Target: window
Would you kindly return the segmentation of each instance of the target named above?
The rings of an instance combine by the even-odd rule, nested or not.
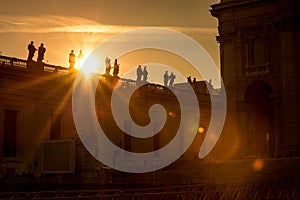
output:
[[[246,29],[242,30],[242,41],[241,41],[243,56],[242,64],[243,68],[243,75],[247,77],[256,76],[266,75],[270,73],[269,66],[269,56],[268,56],[270,49],[269,51],[270,37],[270,31],[268,31],[272,28],[268,26],[262,26],[264,27],[257,26],[259,27],[250,27]]]
[[[16,146],[17,128],[18,112],[19,111],[6,109],[5,111],[4,109],[4,126],[3,145],[3,157],[16,157]]]
[[[153,140],[153,150],[155,151],[154,156],[159,156],[159,152],[156,152],[156,149],[157,151],[160,147],[160,142],[159,135],[158,130],[159,132],[158,127],[160,127],[158,123],[156,123],[158,122],[154,123],[153,130],[156,134],[154,135]]]
[[[132,151],[132,136],[128,134],[124,134],[124,149],[128,151]],[[124,129],[126,133],[131,133],[131,122],[128,120],[127,119],[124,123]]]
[[[50,140],[60,140],[61,138],[61,115],[57,114],[51,114],[51,125],[50,136]]]
[[[264,65],[266,61],[265,52],[265,43],[263,39],[262,38],[258,38],[253,41],[252,51],[253,49],[252,57],[253,55],[253,65],[258,66]]]

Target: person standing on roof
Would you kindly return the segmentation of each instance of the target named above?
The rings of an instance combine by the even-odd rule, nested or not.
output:
[[[28,47],[27,48],[29,52],[28,55],[27,61],[31,61],[33,57],[36,50],[37,50],[34,45],[34,43],[32,40],[29,45],[28,43]]]
[[[69,60],[70,68],[69,66],[70,69],[74,69],[76,59],[76,55],[74,54],[74,50],[71,50],[71,51],[69,55]]]
[[[38,62],[42,62],[43,59],[44,61],[44,55],[46,51],[46,48],[44,47],[44,43],[41,43],[40,47],[38,49],[38,56],[37,60]]]

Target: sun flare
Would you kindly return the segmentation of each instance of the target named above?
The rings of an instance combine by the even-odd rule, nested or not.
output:
[[[88,74],[97,72],[97,67],[98,69],[99,64],[96,59],[91,56],[89,56],[88,59],[87,59],[83,61],[81,66],[80,67],[80,71],[84,73],[84,74]]]
[[[98,59],[88,53],[86,54],[81,56],[79,60],[79,58],[77,58],[77,62],[75,66],[75,68],[86,75],[88,75],[92,73],[97,73],[99,72],[99,68],[100,64],[98,61]]]

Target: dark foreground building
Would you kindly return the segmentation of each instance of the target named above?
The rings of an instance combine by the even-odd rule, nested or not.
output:
[[[72,114],[71,99],[74,80],[77,72],[56,66],[13,58],[2,56],[0,58],[2,64],[0,69],[1,91],[1,160],[0,182],[1,188],[0,199],[42,198],[51,199],[66,197],[74,199],[81,198],[119,199],[138,198],[166,199],[183,198],[190,199],[213,198],[238,199],[243,198],[260,199],[266,195],[270,199],[293,198],[298,196],[299,176],[298,166],[300,159],[295,158],[275,159],[267,159],[263,156],[247,157],[238,157],[239,153],[229,150],[239,148],[225,143],[225,131],[212,152],[204,160],[199,160],[198,151],[206,134],[205,130],[210,121],[210,101],[207,86],[203,81],[191,84],[197,96],[201,114],[198,126],[200,128],[191,146],[180,159],[164,169],[149,173],[137,174],[124,173],[113,170],[93,158],[83,145],[78,137]],[[137,139],[130,137],[122,132],[114,123],[109,106],[109,99],[114,85],[119,79],[121,89],[125,90],[129,87],[136,87],[137,82],[108,75],[102,75],[94,74],[100,78],[95,98],[96,102],[95,107],[99,122],[107,132],[107,136],[118,146],[129,151],[140,152],[152,151],[160,148],[172,139],[172,134],[176,131],[180,113],[176,100],[172,94],[172,90],[184,90],[187,83],[182,83],[169,88],[153,84],[146,84],[134,93],[131,100],[133,118],[142,125],[147,123],[148,117],[144,114],[152,104],[157,103],[163,104],[168,113],[166,127],[161,133],[142,143]],[[124,127],[130,130],[130,123],[125,120]],[[215,96],[218,92],[210,88]],[[230,141],[237,141],[234,137]]]
[[[284,157],[300,156],[300,129],[299,125],[300,101],[300,94],[298,90],[300,85],[300,70],[299,66],[300,62],[299,54],[300,36],[300,2],[293,0],[277,0],[273,1],[265,0],[222,0],[220,4],[212,5],[211,14],[219,19],[219,24],[218,28],[219,32],[217,39],[220,45],[221,63],[221,71],[226,90],[228,101],[227,123],[225,124],[224,134],[228,134],[234,130],[239,138],[240,145],[238,155],[245,156]]]
[[[0,68],[1,92],[1,129],[0,133],[1,139],[0,147],[1,159],[1,176],[11,176],[29,174],[40,176],[44,174],[74,174],[84,177],[98,177],[100,169],[105,166],[98,162],[89,154],[80,141],[75,126],[72,111],[72,97],[74,81],[78,71],[37,62],[1,56],[0,60],[2,64]],[[121,148],[131,152],[150,152],[166,145],[175,135],[179,126],[181,113],[178,102],[171,91],[178,90],[180,95],[185,95],[185,86],[191,85],[197,96],[202,115],[196,126],[202,129],[197,136],[193,144],[181,158],[195,160],[205,134],[205,127],[208,127],[210,115],[210,102],[209,93],[205,82],[187,83],[182,83],[170,88],[148,83],[136,91],[133,95],[129,107],[134,120],[143,127],[149,123],[148,111],[151,105],[159,103],[166,108],[167,117],[166,124],[160,133],[155,136],[144,140],[135,138],[123,132],[115,122],[111,109],[111,94],[117,83],[120,90],[127,91],[131,88],[135,88],[140,85],[135,80],[121,79],[117,76],[108,74],[103,75],[97,74],[91,74],[86,78],[90,79],[99,78],[98,88],[95,96],[96,102],[95,107],[99,123],[111,141]],[[129,132],[132,128],[131,121],[125,117],[121,125]],[[162,117],[158,114],[152,130],[159,129],[155,126],[163,121]],[[100,146],[93,146],[91,152],[97,154]],[[120,112],[125,109],[121,105],[117,105]],[[81,104],[84,109],[87,105]],[[216,90],[214,95],[218,95]],[[85,118],[89,116],[81,116]]]

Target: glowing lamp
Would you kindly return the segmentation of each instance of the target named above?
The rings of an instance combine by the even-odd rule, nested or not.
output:
[[[202,134],[205,132],[205,128],[203,127],[199,127],[198,130],[199,133]]]

